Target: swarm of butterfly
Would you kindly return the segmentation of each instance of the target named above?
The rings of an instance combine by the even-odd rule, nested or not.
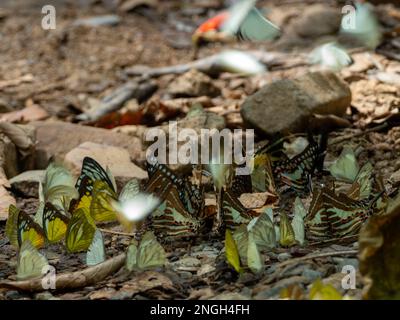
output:
[[[102,230],[97,226],[101,223],[117,221],[128,231],[135,230],[136,236],[128,247],[126,266],[128,270],[142,270],[164,266],[167,257],[162,245],[163,241],[200,237],[217,232],[218,236],[225,230],[225,252],[228,263],[238,272],[248,269],[258,273],[264,268],[261,251],[274,249],[278,244],[285,247],[326,241],[352,239],[357,236],[363,222],[372,214],[377,214],[383,210],[386,196],[381,185],[373,175],[373,167],[369,162],[359,167],[354,150],[346,146],[339,157],[329,168],[330,175],[334,178],[330,186],[312,184],[312,178],[323,159],[324,151],[321,144],[310,135],[308,144],[303,151],[290,158],[281,152],[277,153],[271,145],[259,149],[253,157],[251,175],[230,176],[227,180],[225,174],[231,167],[210,163],[207,174],[212,177],[216,191],[220,196],[216,204],[221,215],[209,214],[205,204],[205,186],[192,183],[188,177],[180,177],[165,165],[157,163],[147,165],[149,180],[142,186],[135,178],[128,182],[118,195],[115,181],[110,171],[104,169],[94,159],[87,157],[83,160],[81,173],[76,183],[69,171],[60,165],[53,163],[47,168],[44,180],[39,186],[39,207],[34,217],[11,205],[5,231],[11,244],[20,250],[16,277],[20,280],[40,276],[43,267],[48,264],[45,256],[38,251],[47,244],[64,243],[67,253],[86,252],[86,265],[91,266],[103,262],[106,258]],[[267,192],[275,201],[271,204],[264,206],[262,211],[245,208],[240,199],[242,194]],[[290,216],[277,205],[282,193],[291,192],[297,195]],[[307,212],[300,197],[312,193],[312,201]],[[210,228],[210,218],[219,228]]]

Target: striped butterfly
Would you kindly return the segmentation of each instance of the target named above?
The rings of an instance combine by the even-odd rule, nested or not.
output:
[[[44,233],[41,227],[26,213],[12,205],[9,208],[9,216],[6,225],[6,234],[11,244],[16,247],[20,248],[22,244],[25,240],[29,240],[34,247],[39,248],[43,247],[45,238]]]
[[[320,155],[320,148],[317,142],[311,139],[307,147],[298,155],[290,159],[285,159],[273,164],[273,172],[276,178],[281,182],[298,192],[310,192],[310,179],[317,165]]]
[[[179,190],[175,184],[171,184],[166,195],[164,200],[159,207],[154,210],[151,216],[152,228],[156,234],[165,238],[166,239],[170,239],[182,237],[191,237],[197,235],[201,227],[201,222],[194,216],[189,213],[182,202],[179,196]]]
[[[69,224],[69,218],[62,213],[59,209],[49,202],[47,202],[44,207],[42,220],[42,224],[45,235],[49,243],[54,243],[59,241],[63,239],[66,233],[68,222]]]
[[[221,199],[222,203],[222,219],[224,224],[227,229],[234,230],[243,224],[248,224],[253,217],[251,211],[245,208],[238,199],[232,192],[233,191],[229,190],[223,190]]]
[[[166,165],[157,163],[153,164],[148,164],[147,169],[149,176],[149,180],[145,187],[145,193],[153,193],[162,200],[165,198],[171,185],[175,185],[178,191],[178,195],[180,200],[188,213],[192,215],[198,215],[204,204],[204,196],[203,191],[198,188],[191,183],[187,179],[183,179],[179,177],[169,169]]]
[[[350,198],[344,194],[336,195],[332,189],[324,188],[315,192],[310,207],[309,213],[306,217],[305,221],[307,233],[307,238],[311,240],[326,240],[330,238],[340,238],[355,235],[357,235],[363,223],[370,215],[371,201],[358,201]]]

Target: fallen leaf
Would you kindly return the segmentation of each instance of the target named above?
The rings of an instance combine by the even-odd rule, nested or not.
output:
[[[397,198],[389,202],[386,213],[370,217],[361,230],[359,241],[360,252],[359,256],[360,264],[360,272],[365,277],[366,287],[364,288],[363,295],[365,299],[400,299],[400,235],[398,231],[400,228],[400,197],[398,194]]]

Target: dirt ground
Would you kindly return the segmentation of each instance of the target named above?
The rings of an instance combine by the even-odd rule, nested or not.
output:
[[[0,82],[29,75],[26,80],[17,85],[0,88],[0,109],[3,113],[23,108],[29,99],[41,106],[52,118],[77,123],[76,116],[87,109],[88,98],[101,99],[113,90],[134,77],[127,74],[126,70],[135,66],[161,67],[190,62],[193,57],[191,34],[201,22],[221,10],[223,1],[158,1],[157,7],[142,7],[130,12],[117,11],[112,1],[79,1],[57,0],[17,1],[3,0],[0,5],[4,13],[0,12]],[[360,299],[364,283],[361,276],[357,271],[357,289],[343,290],[341,286],[341,266],[348,264],[358,267],[357,252],[358,242],[345,243],[330,243],[325,246],[280,248],[264,254],[266,271],[258,275],[248,272],[239,276],[226,264],[221,239],[205,236],[191,241],[165,244],[168,262],[164,269],[132,274],[122,269],[104,280],[81,289],[35,293],[0,289],[0,299],[259,299],[278,299],[282,289],[298,283],[305,290],[318,278],[356,299]],[[346,115],[351,124],[348,128],[334,130],[329,136],[326,161],[331,161],[338,156],[344,143],[350,142],[361,147],[360,161],[370,161],[389,189],[394,189],[393,174],[400,169],[400,127],[396,126],[400,104],[400,82],[380,81],[376,76],[378,72],[400,73],[400,61],[388,58],[386,53],[355,49],[352,57],[355,63],[339,72],[352,90],[352,104]],[[213,79],[222,92],[210,100],[217,113],[223,114],[230,128],[244,128],[238,109],[243,100],[264,85],[278,79],[296,77],[315,68],[295,61],[314,47],[337,35],[298,38],[294,36],[288,26],[279,40],[265,44],[236,43],[232,44],[212,44],[200,49],[198,57],[206,57],[225,48],[272,51],[286,56],[285,64],[270,67],[269,73],[248,78],[223,74]],[[345,1],[274,1],[259,1],[259,6],[271,9],[268,17],[279,25],[290,26],[291,22],[301,17],[307,8],[320,4],[340,8]],[[53,245],[44,249],[49,262],[60,274],[84,269],[84,254],[67,254],[63,245]],[[5,222],[0,222],[0,279],[14,280],[18,254],[5,237]],[[116,13],[122,18],[118,25],[93,27],[73,26],[73,22],[81,18]],[[111,258],[125,251],[131,238],[113,234],[105,234],[106,255]],[[41,6],[51,3],[57,7],[57,30],[46,31],[41,28]],[[386,22],[385,28],[389,29],[400,21],[400,8],[380,4],[379,17]],[[165,75],[155,79],[159,88],[151,99],[167,99],[167,86],[177,75]],[[36,211],[38,203],[36,198],[15,194],[17,205],[33,215]],[[390,40],[385,40],[384,52],[398,53],[390,44]],[[119,230],[116,225],[110,224],[101,227]],[[317,255],[300,261],[295,259],[307,255]],[[323,255],[337,250],[337,255]],[[387,126],[375,130],[385,122]]]

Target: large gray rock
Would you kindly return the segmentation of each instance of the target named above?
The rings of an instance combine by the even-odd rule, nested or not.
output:
[[[286,79],[277,81],[267,85],[251,96],[246,99],[241,107],[241,114],[247,126],[267,135],[272,135],[279,132],[283,133],[292,132],[302,132],[307,130],[308,121],[312,114],[333,114],[338,116],[342,116],[351,102],[351,91],[347,84],[335,74],[329,71],[321,72],[309,73],[295,79]]]
[[[145,155],[142,149],[142,144],[139,138],[128,136],[120,133],[116,133],[109,130],[57,121],[53,122],[45,122],[39,121],[30,123],[36,128],[36,136],[37,140],[36,151],[36,165],[37,169],[45,169],[52,157],[62,163],[66,154],[83,143],[88,141],[95,143],[108,145],[122,148],[127,150],[131,158],[137,163],[145,161]]]

